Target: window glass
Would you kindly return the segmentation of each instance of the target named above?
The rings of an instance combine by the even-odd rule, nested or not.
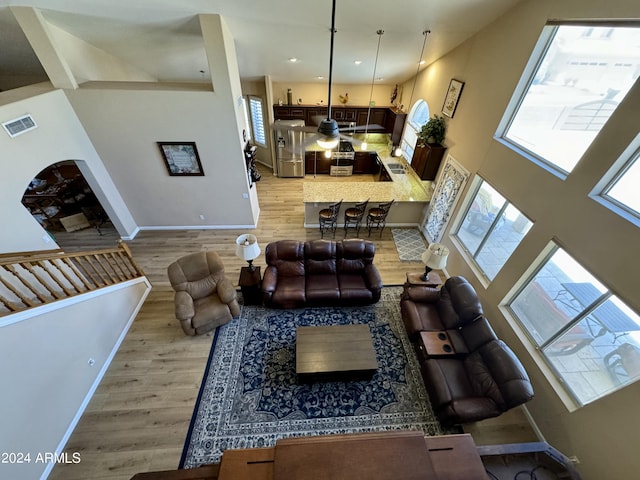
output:
[[[489,280],[493,279],[508,259],[529,230],[533,224],[520,211],[508,202],[505,198],[486,182],[482,181],[464,215],[464,219],[454,235],[461,243],[476,265]]]
[[[250,106],[251,116],[253,131],[253,135],[256,143],[262,146],[266,146],[266,140],[264,124],[262,105],[262,100],[258,97],[250,96]]]
[[[609,290],[567,253],[556,246],[553,252],[520,292],[513,299],[508,306],[512,314],[528,334],[532,341],[578,403],[584,405],[640,378],[640,317]]]
[[[424,100],[420,99],[412,106],[407,118],[407,120],[400,146],[403,152],[404,158],[409,162],[411,162],[418,137],[418,133],[424,124],[428,121],[430,113],[428,105]]]
[[[640,183],[640,162],[637,161],[640,153],[639,151],[632,160],[608,189],[604,195],[617,202],[637,216],[640,216],[640,194],[638,194],[638,186]]]
[[[570,173],[640,74],[640,27],[565,25],[546,27],[544,39],[552,28],[553,33],[533,75],[529,79],[523,95],[502,136],[506,141],[517,145],[554,169],[564,174]]]

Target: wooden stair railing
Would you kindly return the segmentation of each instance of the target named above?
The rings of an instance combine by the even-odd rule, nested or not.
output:
[[[117,248],[67,254],[59,250],[25,252],[0,255],[0,317],[19,311],[56,301],[143,276],[145,274],[132,257],[130,249],[124,242],[120,241]]]

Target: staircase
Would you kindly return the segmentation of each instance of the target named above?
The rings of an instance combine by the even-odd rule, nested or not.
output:
[[[41,252],[22,252],[0,255],[0,317],[88,292],[136,278],[143,277],[144,273],[132,258],[131,252],[126,244],[120,240],[117,248],[67,254],[60,250],[52,250]]]

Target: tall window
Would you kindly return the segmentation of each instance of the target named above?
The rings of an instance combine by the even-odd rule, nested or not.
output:
[[[498,272],[502,267],[531,227],[532,223],[517,209],[485,181],[481,181],[473,196],[464,214],[463,220],[453,235],[462,245],[467,254],[487,280],[493,280]]]
[[[566,252],[554,244],[549,253],[542,260],[538,269],[506,306],[544,358],[579,405],[585,405],[640,378],[640,316],[625,304]]]
[[[640,154],[639,150],[635,156],[622,170],[616,178],[605,191],[604,195],[632,213],[636,216],[640,216],[640,196],[638,193],[638,186],[640,182],[640,161],[638,161]]]
[[[428,120],[430,115],[428,104],[420,98],[412,107],[407,118],[406,124],[401,143],[401,148],[403,152],[403,155],[410,163],[413,155],[418,135],[422,127]]]
[[[499,133],[504,142],[517,148],[541,164],[563,176],[570,173],[640,74],[640,26],[617,26],[613,24],[568,24],[564,23],[545,26],[537,48],[522,79],[508,111],[503,120]]]
[[[266,146],[266,140],[262,105],[262,101],[260,97],[250,96],[249,101],[253,134],[254,139],[256,143],[262,146]]]

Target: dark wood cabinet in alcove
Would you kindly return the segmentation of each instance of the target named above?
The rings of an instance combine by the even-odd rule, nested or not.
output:
[[[445,146],[438,144],[431,144],[421,145],[417,142],[411,162],[412,167],[418,176],[423,180],[434,180],[436,176],[446,150]]]

